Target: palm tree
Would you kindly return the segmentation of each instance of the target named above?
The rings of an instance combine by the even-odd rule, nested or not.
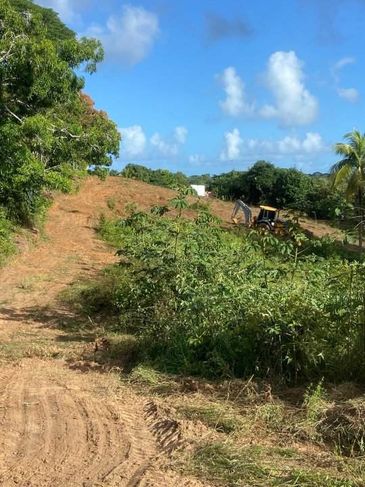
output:
[[[345,195],[348,200],[354,200],[357,207],[357,211],[360,221],[358,225],[359,242],[359,246],[362,247],[363,241],[363,227],[365,212],[363,206],[363,200],[365,185],[365,135],[356,130],[352,131],[344,136],[348,143],[337,143],[335,147],[335,152],[343,158],[332,166],[331,170],[334,188],[340,186],[345,188]]]

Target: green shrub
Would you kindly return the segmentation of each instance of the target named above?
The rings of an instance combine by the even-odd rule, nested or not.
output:
[[[306,409],[306,414],[308,422],[312,425],[316,424],[321,414],[327,405],[325,399],[326,395],[322,383],[324,381],[320,381],[316,386],[309,386],[305,394],[304,399],[304,405]]]
[[[120,330],[135,333],[143,343],[144,350],[160,365],[172,371],[213,376],[279,375],[286,380],[313,379],[323,376],[329,378],[360,378],[365,376],[363,362],[365,337],[363,288],[365,275],[363,263],[355,261],[350,263],[335,256],[324,258],[320,254],[321,241],[314,243],[294,232],[290,240],[280,240],[271,235],[264,235],[227,232],[215,224],[206,212],[192,221],[179,216],[173,219],[154,214],[132,210],[128,218],[114,222],[102,219],[99,231],[107,240],[120,247],[121,262],[114,277],[116,281],[109,287],[112,291],[111,301],[119,313]],[[172,201],[181,214],[185,206],[183,193]]]

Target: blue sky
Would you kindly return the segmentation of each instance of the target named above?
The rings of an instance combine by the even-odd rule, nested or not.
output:
[[[365,0],[164,0],[132,1],[110,0],[36,0],[39,4],[54,8],[63,20],[80,35],[98,37],[103,43],[106,55],[96,74],[88,78],[86,88],[98,107],[106,110],[122,132],[121,156],[114,166],[118,169],[131,162],[193,174],[225,172],[234,169],[245,169],[261,158],[285,167],[296,167],[306,172],[325,171],[337,160],[332,147],[354,128],[365,131],[364,108],[364,42]]]

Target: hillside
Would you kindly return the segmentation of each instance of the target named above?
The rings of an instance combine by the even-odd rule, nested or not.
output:
[[[164,201],[170,196],[170,192],[111,178],[105,182],[89,177],[78,194],[58,196],[49,213],[44,238],[39,238],[38,244],[27,249],[0,271],[1,286],[0,301],[0,484],[8,486],[19,485],[35,486],[128,485],[176,485],[176,478],[160,470],[156,459],[159,453],[157,444],[145,421],[144,400],[120,383],[115,375],[102,375],[96,372],[83,373],[73,367],[84,349],[93,349],[92,339],[79,333],[74,337],[61,329],[65,323],[75,323],[78,319],[72,312],[58,303],[57,297],[71,282],[84,276],[95,275],[102,267],[115,260],[114,252],[96,238],[93,227],[101,211],[108,211],[107,198],[115,197],[126,203],[135,199],[146,205]],[[186,485],[197,485],[186,481]]]
[[[360,483],[324,483],[334,475],[340,475],[342,462],[325,446],[312,442],[303,425],[295,434],[279,432],[284,423],[284,410],[293,417],[301,411],[298,401],[304,390],[272,392],[270,386],[252,381],[232,381],[216,384],[182,378],[160,376],[140,368],[130,377],[122,372],[123,353],[129,353],[123,342],[117,350],[117,365],[95,349],[95,343],[107,333],[100,324],[89,330],[94,316],[81,316],[58,297],[76,283],[88,277],[96,277],[102,268],[116,260],[114,250],[99,240],[94,229],[101,213],[124,213],[125,204],[135,203],[142,208],[165,204],[175,194],[169,190],[122,178],[108,178],[105,182],[91,177],[84,181],[78,193],[57,196],[48,216],[44,234],[35,245],[28,246],[1,270],[0,315],[0,484],[6,486],[131,486],[270,485],[262,475],[269,475],[279,479],[275,485],[304,486],[364,485]],[[232,204],[214,200],[211,204],[214,213],[229,223]],[[201,456],[191,460],[191,446],[196,439],[212,442],[207,450],[199,450]],[[243,460],[231,446],[232,439],[239,440],[239,448],[253,448]],[[264,479],[262,483],[242,484],[242,468],[247,469],[247,479]],[[256,457],[264,466],[261,474],[255,468]],[[362,473],[355,469],[348,477],[359,479]],[[177,447],[183,448],[177,457],[170,456]],[[222,470],[227,458],[220,460],[226,448],[229,461]],[[235,481],[225,476],[229,472],[237,476]],[[346,469],[360,468],[348,463]],[[307,476],[305,469],[316,471]],[[195,475],[209,480],[196,480]],[[115,335],[108,337],[114,344]]]

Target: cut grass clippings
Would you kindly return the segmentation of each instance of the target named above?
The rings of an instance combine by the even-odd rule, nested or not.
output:
[[[359,482],[335,476],[327,471],[292,468],[285,461],[285,454],[280,454],[277,448],[269,450],[255,446],[251,446],[238,448],[228,441],[224,443],[211,443],[203,444],[196,448],[190,462],[191,473],[216,485],[230,487],[360,487]],[[285,453],[287,449],[282,449]]]

